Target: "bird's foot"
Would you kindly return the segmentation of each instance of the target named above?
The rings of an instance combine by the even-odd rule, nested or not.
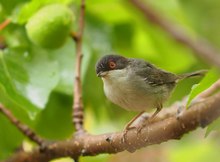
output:
[[[144,127],[146,127],[147,124],[148,126],[149,120],[144,121],[146,122],[141,121],[143,122],[139,123],[139,125],[132,126],[128,126],[127,128],[127,126],[124,128],[121,141],[123,142],[121,143],[126,143],[127,141],[127,135],[128,131],[133,130],[131,129],[136,129],[137,135],[138,136],[141,132]]]
[[[125,127],[122,134],[122,140],[121,138],[122,143],[126,142],[126,139],[128,131],[132,129],[136,128],[136,123],[134,126],[135,121],[145,112],[143,111],[141,112],[132,119]]]
[[[146,127],[151,124],[152,124],[154,117],[155,116],[150,116],[152,117],[145,118],[145,120],[139,124],[140,125],[136,127],[137,132],[137,136],[141,133],[142,129]]]
[[[180,120],[180,118],[184,109],[184,106],[180,104],[179,104],[177,108],[176,119],[179,120]]]
[[[139,135],[144,127],[148,124],[145,123],[143,124],[142,124],[138,127],[137,128],[137,135]]]
[[[121,141],[122,143],[126,143],[127,139],[127,135],[128,131],[136,128],[135,126],[130,127],[132,126],[125,126],[124,130],[123,131]]]

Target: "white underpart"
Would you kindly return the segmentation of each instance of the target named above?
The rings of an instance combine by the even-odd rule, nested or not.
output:
[[[156,108],[157,103],[163,100],[160,96],[165,96],[166,94],[163,95],[163,89],[157,87],[153,88],[144,81],[145,79],[132,73],[133,72],[127,68],[123,69],[117,70],[112,70],[107,73],[102,79],[104,83],[104,90],[105,94],[109,100],[123,108],[128,110],[137,111],[142,111],[146,110],[150,108]]]

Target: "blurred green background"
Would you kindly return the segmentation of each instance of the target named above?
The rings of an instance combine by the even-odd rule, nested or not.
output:
[[[67,5],[75,13],[76,21],[72,25],[73,31],[77,29],[77,22],[79,15],[79,9],[80,1],[76,0],[0,0],[0,23],[10,18],[11,23],[0,32],[0,45],[7,47],[0,50],[0,102],[12,111],[16,117],[36,131],[41,136],[49,140],[59,140],[69,138],[75,129],[71,122],[73,81],[75,60],[75,44],[70,37],[63,47],[55,50],[46,50],[31,43],[27,36],[25,29],[25,25],[29,18],[41,7],[51,3],[61,3]],[[83,39],[83,59],[82,70],[83,92],[83,99],[85,106],[85,126],[88,131],[93,134],[97,134],[118,131],[122,130],[124,126],[136,113],[126,111],[114,105],[108,101],[104,95],[102,87],[102,81],[96,77],[95,70],[95,62],[102,56],[106,54],[116,53],[125,56],[145,59],[162,68],[175,73],[184,73],[199,69],[208,69],[212,67],[194,56],[192,50],[175,41],[166,33],[156,26],[145,20],[139,12],[129,3],[125,0],[88,0],[86,3],[86,16],[85,29]],[[220,140],[218,132],[212,132],[208,137],[204,138],[205,134],[205,130],[199,129],[186,135],[179,141],[171,141],[155,146],[151,146],[140,150],[133,154],[125,152],[114,155],[101,155],[94,157],[82,157],[81,162],[111,162],[115,161],[120,162],[124,161],[131,162],[135,161],[146,162],[208,162],[206,161],[218,162],[220,157],[219,153]],[[219,50],[220,40],[220,0],[145,0],[161,15],[170,20],[171,23],[177,24],[183,28],[192,38],[203,37],[209,41],[213,46]],[[4,116],[0,114],[0,159],[4,159],[11,155],[22,144],[30,143]],[[191,79],[180,82],[167,105],[176,101],[189,94],[192,86],[200,81],[198,79]],[[71,159],[63,159],[58,162],[71,162]]]

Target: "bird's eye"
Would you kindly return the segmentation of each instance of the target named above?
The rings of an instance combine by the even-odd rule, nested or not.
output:
[[[109,62],[109,66],[112,70],[113,69],[116,67],[116,63],[112,61]]]

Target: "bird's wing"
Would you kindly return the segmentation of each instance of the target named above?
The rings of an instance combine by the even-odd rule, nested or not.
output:
[[[147,83],[153,86],[155,86],[167,84],[173,84],[178,80],[178,76],[172,73],[159,69],[153,65],[149,63],[142,60],[138,60],[136,63],[139,68],[136,68],[135,73],[136,71],[136,74],[142,77],[143,77],[146,82]]]

